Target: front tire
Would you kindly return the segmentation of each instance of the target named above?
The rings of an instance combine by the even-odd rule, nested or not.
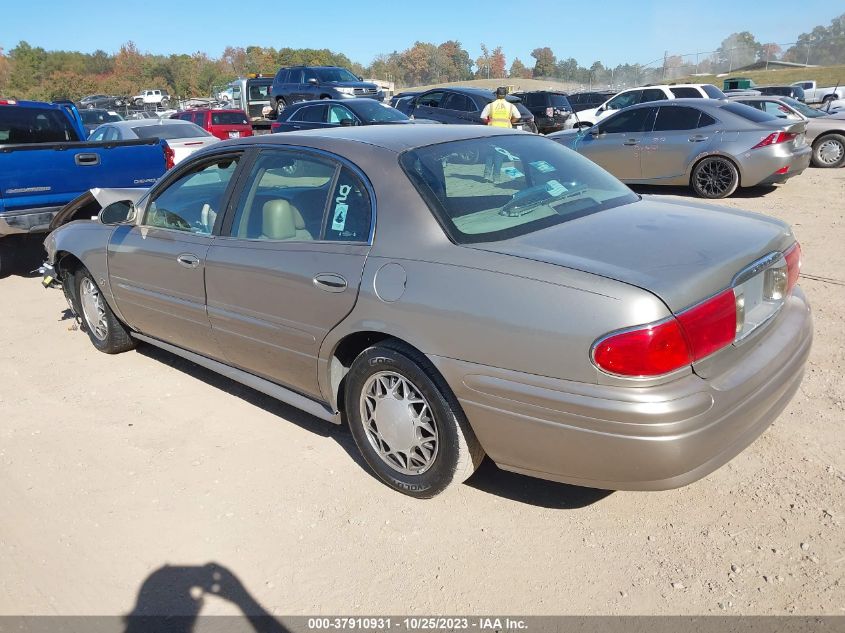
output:
[[[837,134],[826,134],[815,140],[812,147],[812,163],[815,167],[824,168],[832,168],[841,167],[845,161],[845,135]]]
[[[74,307],[82,322],[82,326],[92,343],[98,350],[108,354],[114,354],[132,350],[135,346],[135,342],[129,334],[129,330],[118,320],[105,300],[95,280],[87,269],[81,268],[74,277],[76,306]]]
[[[382,481],[395,490],[416,498],[430,498],[466,480],[480,464],[484,454],[456,398],[445,381],[425,357],[414,349],[398,342],[385,341],[362,352],[356,359],[346,377],[345,403],[348,422],[355,442],[368,465]]]
[[[732,195],[739,185],[739,173],[736,167],[730,160],[720,157],[707,157],[702,160],[694,167],[691,178],[691,186],[698,196],[709,199],[719,199]]]

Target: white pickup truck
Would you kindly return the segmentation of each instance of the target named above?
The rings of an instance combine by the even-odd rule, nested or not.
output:
[[[833,100],[845,98],[845,87],[835,86],[837,87],[819,87],[816,81],[797,81],[790,85],[802,88],[805,94],[805,102],[809,104],[816,103],[826,103]]]
[[[162,90],[144,90],[140,94],[133,97],[133,102],[136,106],[152,104],[158,106],[160,105],[166,107],[169,103],[170,96]]]

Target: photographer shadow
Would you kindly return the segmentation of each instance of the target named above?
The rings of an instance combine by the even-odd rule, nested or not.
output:
[[[124,619],[124,633],[193,633],[207,596],[214,596],[234,604],[241,612],[241,617],[208,616],[205,621],[212,623],[211,630],[217,630],[214,620],[219,622],[228,633],[254,631],[260,633],[289,633],[282,623],[265,610],[243,585],[236,575],[226,568],[213,562],[201,566],[164,566],[151,573],[140,587],[134,608]],[[204,623],[201,630],[210,630]]]

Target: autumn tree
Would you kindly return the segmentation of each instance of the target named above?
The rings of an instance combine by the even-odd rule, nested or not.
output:
[[[536,48],[531,52],[531,56],[536,60],[533,72],[533,77],[551,77],[555,76],[556,66],[556,58],[551,48],[547,47]]]
[[[734,68],[745,66],[752,63],[758,59],[761,49],[761,45],[751,33],[747,31],[734,33],[724,39],[716,53],[718,61],[729,71]]]
[[[532,73],[531,69],[527,68],[522,62],[519,58],[515,58],[510,67],[509,76],[512,78],[520,78],[527,79],[532,77]]]
[[[491,53],[489,58],[490,68],[490,76],[496,78],[506,78],[506,59],[501,46],[497,46]]]

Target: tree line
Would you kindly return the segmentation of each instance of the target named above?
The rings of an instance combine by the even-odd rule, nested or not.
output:
[[[509,65],[502,46],[489,47],[482,42],[480,56],[473,58],[458,40],[449,40],[439,44],[418,41],[405,50],[378,55],[368,67],[352,61],[345,54],[325,49],[300,49],[251,46],[226,48],[219,58],[211,58],[206,53],[159,55],[141,52],[133,42],[128,42],[114,55],[101,50],[90,53],[67,51],[49,51],[22,41],[9,51],[0,50],[0,96],[49,100],[67,98],[76,100],[87,94],[101,93],[132,96],[145,89],[162,89],[177,97],[208,96],[232,79],[250,73],[273,74],[279,67],[298,64],[343,66],[360,75],[394,82],[400,87],[469,80],[475,78],[507,79],[532,78],[553,79],[588,86],[628,86],[672,79],[697,73],[725,72],[757,61],[781,59],[787,61],[824,65],[845,64],[845,13],[832,20],[829,26],[817,26],[809,33],[801,33],[796,42],[785,49],[775,43],[760,43],[750,31],[734,33],[725,38],[717,50],[701,55],[669,55],[647,66],[629,63],[606,67],[600,60],[584,67],[573,57],[559,57],[549,46],[534,48],[530,60],[513,59]]]

